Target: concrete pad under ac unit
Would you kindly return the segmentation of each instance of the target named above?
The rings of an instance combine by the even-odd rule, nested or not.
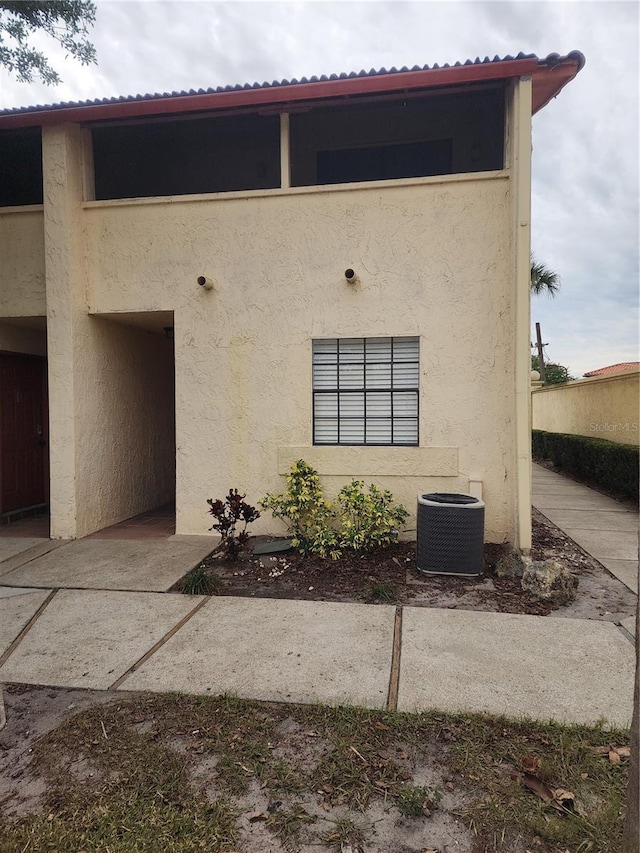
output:
[[[122,684],[122,690],[177,691],[213,695],[228,692],[245,698],[302,703],[354,704],[374,708],[385,708],[391,669],[395,607],[354,604],[332,604],[324,602],[214,597],[162,647]]]

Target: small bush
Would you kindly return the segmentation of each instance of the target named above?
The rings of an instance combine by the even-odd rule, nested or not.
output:
[[[298,460],[292,467],[291,471],[287,476],[285,494],[268,493],[259,503],[262,509],[269,509],[274,517],[284,521],[289,530],[293,546],[304,556],[311,554],[337,559],[341,553],[336,532],[333,525],[334,515],[332,506],[324,497],[321,483],[317,472],[303,460]]]
[[[380,547],[386,547],[397,540],[399,530],[410,514],[402,505],[394,505],[394,499],[391,492],[377,487],[371,483],[368,494],[364,492],[364,481],[352,480],[350,484],[343,487],[337,497],[342,512],[340,520],[340,542],[343,547],[359,551],[370,551]]]
[[[400,505],[395,505],[392,493],[371,485],[366,493],[363,481],[353,480],[342,488],[334,505],[325,499],[318,473],[303,460],[297,460],[287,478],[287,488],[284,494],[267,494],[259,503],[262,508],[271,510],[272,514],[287,523],[294,547],[304,555],[315,554],[337,560],[344,549],[366,552],[389,545],[397,540],[400,528],[408,516],[407,510]]]
[[[220,546],[231,560],[237,559],[240,551],[249,538],[247,530],[248,524],[259,518],[260,514],[256,508],[244,502],[245,494],[239,494],[238,490],[231,489],[224,500],[218,500],[207,499],[210,514],[218,521],[209,529],[218,531],[221,535],[222,539]],[[236,526],[239,522],[244,522],[244,528],[236,533]]]
[[[595,485],[631,500],[638,501],[640,452],[637,446],[617,443],[605,439],[533,430],[532,437],[532,451],[534,458],[549,460],[559,469],[571,474],[584,481]]]

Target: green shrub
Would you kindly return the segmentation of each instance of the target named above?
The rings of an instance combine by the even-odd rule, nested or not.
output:
[[[605,439],[533,430],[532,437],[532,451],[534,458],[549,460],[558,468],[567,472],[588,483],[594,484],[628,499],[638,501],[640,455],[638,446],[613,442]]]
[[[284,494],[275,494],[269,493],[259,502],[260,508],[270,510],[274,517],[284,521],[289,530],[293,545],[304,557],[312,553],[337,560],[341,553],[339,546],[337,533],[334,527],[334,512],[332,506],[324,497],[320,479],[316,471],[303,460],[298,460],[293,466],[286,479],[287,486]]]
[[[287,477],[287,487],[284,494],[267,494],[259,503],[261,508],[270,510],[275,518],[283,520],[288,526],[293,545],[304,555],[314,554],[324,557],[339,558],[343,550],[368,551],[387,546],[396,541],[400,528],[408,516],[407,510],[400,505],[395,505],[392,493],[371,485],[366,493],[363,481],[353,480],[342,488],[334,505],[325,498],[318,473],[303,460],[297,460]]]
[[[340,490],[338,500],[341,509],[340,528],[340,542],[343,547],[359,551],[370,551],[380,547],[386,547],[397,540],[399,528],[403,525],[410,513],[401,505],[393,505],[394,499],[391,492],[379,488],[373,484],[370,485],[368,494],[364,492],[364,482],[354,479]]]

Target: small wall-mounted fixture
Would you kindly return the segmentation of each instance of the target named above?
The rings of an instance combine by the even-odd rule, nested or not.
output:
[[[214,286],[215,283],[214,280],[204,276],[199,276],[197,279],[197,283],[202,289],[207,290],[211,290]]]
[[[354,269],[349,268],[345,270],[344,275],[347,282],[354,285],[359,283],[359,279]]]

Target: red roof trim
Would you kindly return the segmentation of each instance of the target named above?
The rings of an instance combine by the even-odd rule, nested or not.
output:
[[[260,86],[200,93],[173,94],[165,97],[149,96],[103,103],[34,108],[0,113],[0,128],[12,128],[41,126],[71,122],[87,122],[160,115],[279,105],[286,111],[287,105],[331,98],[416,90],[493,80],[508,79],[532,75],[534,88],[533,113],[541,108],[575,76],[584,63],[583,55],[575,52],[565,57],[553,55],[542,61],[535,56],[397,72],[364,73],[351,77]]]
[[[640,362],[634,362],[618,363],[594,370],[583,374],[585,378],[613,375],[625,371],[638,370],[640,367]]]

